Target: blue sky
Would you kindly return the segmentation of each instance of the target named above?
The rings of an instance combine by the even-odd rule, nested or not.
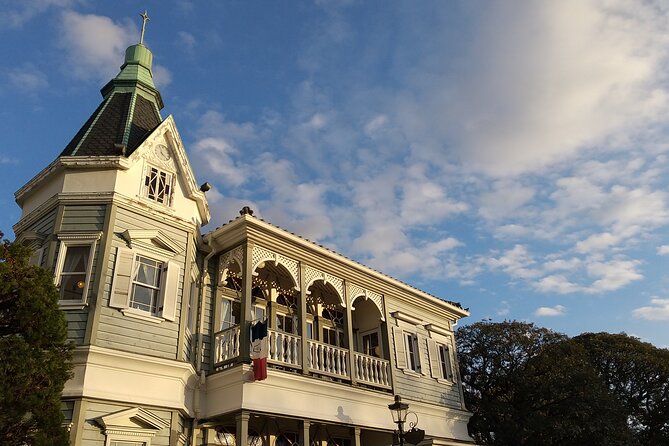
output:
[[[669,126],[669,7],[663,2],[591,1],[530,2],[426,1],[417,2],[324,0],[292,2],[264,1],[137,1],[0,0],[0,227],[7,235],[21,214],[12,193],[53,160],[100,102],[99,88],[117,73],[126,47],[138,41],[141,9],[147,7],[150,17],[145,42],[154,54],[154,75],[166,105],[162,116],[173,114],[199,181],[215,185],[208,195],[214,218],[206,231],[234,217],[248,203],[262,218],[443,298],[462,302],[473,314],[465,321],[521,319],[573,335],[587,331],[627,332],[666,348],[669,344]]]

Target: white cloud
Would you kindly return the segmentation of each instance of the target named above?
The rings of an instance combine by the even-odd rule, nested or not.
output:
[[[153,64],[152,71],[153,79],[157,88],[164,88],[172,82],[172,75],[170,71],[165,67],[158,64]]]
[[[636,270],[640,261],[630,260],[621,260],[616,259],[608,261],[597,261],[599,260],[590,261],[587,265],[587,273],[592,277],[597,278],[588,289],[587,291],[591,293],[598,293],[617,290],[634,281],[643,279],[643,275]]]
[[[139,33],[135,24],[128,19],[120,23],[114,21],[107,17],[91,14],[80,14],[74,11],[66,11],[62,14],[61,23],[60,44],[67,53],[67,65],[65,69],[81,79],[91,79],[99,81],[105,81],[116,75],[123,60],[125,49],[132,44],[137,42]]]
[[[78,0],[34,0],[26,1],[20,0],[12,2],[11,0],[7,4],[3,4],[3,14],[0,15],[0,27],[7,26],[11,28],[19,28],[36,16],[45,12],[52,7],[59,8],[69,7],[80,1]]]
[[[549,293],[568,294],[578,292],[582,290],[582,287],[570,281],[563,275],[556,274],[544,277],[537,281],[534,286],[538,291],[545,293]]]
[[[8,72],[8,78],[11,84],[20,91],[31,93],[36,92],[45,88],[48,87],[48,81],[46,75],[41,71],[32,65],[26,65],[20,68],[14,68]]]
[[[366,123],[364,127],[364,131],[368,136],[372,136],[385,126],[388,122],[388,117],[385,115],[377,115]]]
[[[562,316],[566,314],[566,308],[561,305],[557,305],[553,307],[540,307],[535,310],[534,315],[538,317],[553,317]]]
[[[669,245],[662,245],[657,248],[657,255],[668,255],[669,253]]]
[[[645,306],[634,309],[632,313],[635,318],[653,321],[669,320],[669,299],[663,299],[655,297],[650,300],[650,306]]]
[[[183,31],[179,31],[177,34],[177,44],[187,51],[192,51],[196,44],[196,38],[190,33]]]
[[[603,233],[590,235],[587,239],[576,243],[575,248],[576,252],[583,253],[588,253],[607,249],[612,246],[617,244],[620,240],[620,237],[607,232]]]
[[[530,187],[523,186],[514,182],[506,181],[496,181],[493,185],[493,190],[482,194],[480,200],[480,207],[479,211],[482,216],[487,219],[501,219],[516,216],[518,209],[533,198],[535,194],[535,190]]]
[[[495,258],[491,258],[487,260],[488,266],[492,269],[499,269],[505,272],[513,278],[528,279],[535,278],[541,274],[535,267],[536,263],[525,246],[518,244],[511,249],[506,251],[502,256]]]
[[[446,8],[433,10],[433,19],[442,26],[443,34],[426,38],[433,28],[417,31],[414,52],[428,55],[424,59],[411,58],[405,73],[413,89],[400,97],[397,109],[401,124],[413,140],[452,141],[453,153],[465,162],[498,176],[521,174],[573,159],[591,148],[617,149],[617,143],[661,123],[669,107],[668,94],[663,79],[667,57],[666,9],[657,7],[652,2],[640,4],[621,1],[606,2],[576,0],[572,1],[525,3],[519,1],[495,4],[476,13],[470,35],[462,36],[463,46],[455,65],[450,58],[443,58],[439,47],[452,48],[451,11]]]

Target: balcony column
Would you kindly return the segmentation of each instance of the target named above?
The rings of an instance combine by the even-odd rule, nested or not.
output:
[[[354,431],[353,438],[352,446],[362,446],[361,439],[361,428],[359,427],[354,427]]]
[[[345,305],[345,325],[348,344],[349,356],[349,366],[348,370],[352,385],[356,383],[356,377],[357,373],[356,371],[355,354],[352,321],[352,306],[347,291],[346,281],[344,279],[344,295],[343,297]]]
[[[242,271],[242,289],[240,307],[241,318],[240,325],[240,336],[239,340],[240,344],[240,361],[247,363],[251,363],[250,354],[250,326],[249,321],[253,319],[252,297],[253,281],[252,269],[253,267],[253,244],[247,242],[244,248]]]
[[[310,446],[310,421],[304,419],[301,423],[301,429],[302,427],[300,434],[299,442],[301,446]]]
[[[301,372],[308,375],[309,371],[308,357],[309,359],[308,350],[309,348],[307,336],[307,292],[305,280],[305,265],[301,261],[299,264],[299,280],[300,294],[299,305],[300,328],[299,333],[301,337]]]
[[[236,426],[236,446],[248,446],[248,423],[249,425],[250,413],[242,411],[242,412],[235,416]]]

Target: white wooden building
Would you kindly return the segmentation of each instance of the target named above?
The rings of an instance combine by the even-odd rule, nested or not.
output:
[[[74,376],[64,388],[62,405],[73,445],[148,446],[224,444],[251,445],[391,445],[394,427],[388,407],[396,394],[411,406],[407,423],[415,420],[427,433],[422,445],[460,445],[473,443],[466,431],[470,413],[464,408],[452,327],[469,313],[458,304],[435,297],[253,216],[247,208],[237,218],[203,236],[199,229],[211,219],[203,187],[198,186],[173,118],[159,115],[164,103],[152,80],[150,51],[141,44],[129,47],[120,73],[102,89],[103,101],[59,156],[15,194],[23,215],[14,228],[18,240],[36,249],[32,261],[53,271],[69,327],[69,338],[75,343]],[[268,320],[270,343],[267,380],[254,381],[249,353],[251,322]]]

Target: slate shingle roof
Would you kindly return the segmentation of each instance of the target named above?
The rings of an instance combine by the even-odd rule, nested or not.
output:
[[[118,144],[126,144],[124,155],[129,156],[141,143],[161,122],[161,118],[152,102],[135,93],[112,92],[99,106],[62,152],[59,156],[100,156],[119,155]],[[132,121],[128,122],[128,115],[132,115]],[[132,98],[135,94],[134,105]],[[126,126],[130,127],[127,131]]]

